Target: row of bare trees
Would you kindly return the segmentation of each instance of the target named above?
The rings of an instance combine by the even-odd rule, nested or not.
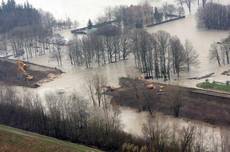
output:
[[[184,45],[181,42],[178,37],[172,36],[168,33],[163,31],[159,31],[153,34],[150,34],[145,31],[141,30],[135,30],[132,34],[132,50],[133,50],[137,67],[144,73],[147,78],[163,78],[166,80],[171,78],[171,74],[175,74],[179,77],[182,70],[186,69],[189,71],[191,67],[198,63],[198,56],[191,43],[187,40]]]
[[[176,74],[179,78],[181,71],[185,70],[190,71],[191,67],[198,63],[198,56],[191,43],[187,39],[184,45],[181,42],[177,37],[172,37],[169,33],[162,31],[152,34],[150,34],[144,30],[140,29],[136,29],[130,30],[127,29],[123,30],[118,27],[114,27],[110,25],[108,27],[104,27],[96,32],[87,35],[82,38],[79,38],[70,43],[69,52],[69,57],[72,65],[84,65],[88,68],[96,64],[99,66],[109,63],[113,63],[122,60],[126,60],[130,53],[134,54],[137,68],[142,72],[149,78],[164,78],[165,80],[170,79],[171,74]]]
[[[110,30],[110,25],[105,31],[106,31],[106,33],[98,31],[99,33],[90,34],[79,39],[79,38],[70,43],[69,52],[69,57],[72,65],[84,65],[88,68],[91,67],[96,64],[96,65],[100,66],[108,63],[112,63],[117,62],[121,60],[126,60],[130,52],[129,41],[129,32],[122,32],[119,30],[115,30],[119,28]],[[106,28],[108,27],[103,27]]]
[[[221,136],[220,141],[211,147],[210,146],[211,141],[206,141],[202,135],[204,134],[194,127],[182,127],[180,126],[166,125],[164,118],[156,117],[150,117],[143,127],[143,138],[135,137],[123,132],[119,118],[119,110],[113,109],[109,106],[105,107],[92,106],[85,100],[76,94],[67,95],[47,94],[43,100],[37,96],[27,93],[26,96],[22,94],[18,95],[14,90],[7,88],[1,88],[0,95],[0,123],[25,130],[34,132],[64,140],[96,147],[108,151],[137,152],[154,152],[158,151],[165,152],[215,152],[228,152],[229,148],[229,132],[223,132],[225,136]],[[210,134],[207,139],[215,138],[214,134]]]

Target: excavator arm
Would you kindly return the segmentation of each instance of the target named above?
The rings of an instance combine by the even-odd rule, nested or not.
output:
[[[28,65],[23,62],[23,61],[18,60],[16,61],[17,67],[17,73],[19,73],[23,75],[24,75],[25,79],[29,81],[33,80],[33,76],[27,73]]]

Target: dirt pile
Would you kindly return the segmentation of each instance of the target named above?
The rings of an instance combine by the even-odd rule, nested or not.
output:
[[[26,81],[22,76],[21,78],[17,72],[17,66],[15,61],[13,60],[0,59],[0,83],[8,85],[22,86],[34,88],[39,87],[40,82],[45,82],[48,80],[50,79],[50,75],[52,75],[52,78],[61,74],[63,72],[55,68],[51,68],[34,64],[30,63],[26,63],[29,67],[27,71],[28,73],[29,74],[33,76],[33,80],[29,81]],[[43,80],[47,80],[45,81]]]

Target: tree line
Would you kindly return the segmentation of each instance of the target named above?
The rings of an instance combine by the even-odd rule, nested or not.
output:
[[[1,24],[0,31],[0,47],[1,51],[7,56],[12,54],[15,57],[22,57],[27,60],[35,56],[44,55],[48,51],[56,55],[60,47],[59,41],[60,37],[54,34],[54,31],[58,29],[63,29],[67,27],[69,28],[75,24],[74,22],[69,19],[63,20],[56,20],[51,13],[36,9],[30,4],[27,2],[23,4],[16,4],[15,0],[7,0],[7,2],[3,1],[0,6],[0,20]]]
[[[102,23],[112,21],[116,21],[125,26],[133,28],[142,28],[147,25],[150,25],[155,23],[159,23],[171,17],[178,17],[184,15],[184,11],[183,8],[175,6],[176,5],[170,4],[165,4],[161,7],[156,7],[152,6],[149,2],[145,1],[145,2],[140,4],[127,6],[123,5],[117,7],[105,9],[105,15],[98,17],[96,22],[98,23]]]
[[[27,93],[18,95],[12,88],[1,88],[0,93],[0,123],[9,126],[57,138],[63,140],[95,147],[106,151],[137,152],[154,152],[158,151],[165,152],[212,152],[216,152],[219,145],[213,143],[214,147],[210,148],[205,144],[203,134],[195,126],[190,127],[178,128],[175,126],[170,126],[160,121],[159,117],[150,117],[148,121],[143,126],[143,138],[135,137],[122,131],[122,126],[119,119],[119,111],[117,108],[108,106],[107,107],[102,104],[101,107],[96,106],[92,106],[85,100],[75,93],[68,95],[63,95],[52,93],[46,94],[44,99],[32,94]],[[221,145],[220,152],[225,152],[229,150],[227,139],[224,135],[220,142]],[[179,134],[176,133],[180,130]]]
[[[28,26],[37,26],[41,24],[41,20],[40,16],[39,11],[33,8],[28,2],[23,5],[17,5],[14,0],[9,0],[5,3],[3,0],[0,9],[0,23],[1,21],[0,33],[7,32],[17,27]]]
[[[178,38],[169,34],[169,33],[162,31],[152,34],[150,34],[144,30],[140,29],[131,30],[125,29],[122,30],[121,28],[114,26],[108,25],[102,28],[95,32],[83,37],[77,39],[72,42],[69,48],[69,57],[72,65],[85,65],[87,69],[96,63],[99,66],[109,63],[113,63],[122,60],[126,60],[130,55],[134,55],[137,68],[148,78],[163,78],[166,80],[171,78],[171,74],[176,74],[179,78],[181,71],[190,71],[191,67],[198,64],[198,56],[191,43],[187,39],[184,45]]]
[[[114,20],[121,23],[125,26],[141,28],[145,26],[146,25],[154,24],[155,23],[159,23],[173,17],[179,17],[185,15],[185,8],[186,6],[190,13],[192,12],[193,4],[194,6],[196,2],[199,8],[200,7],[205,8],[208,2],[208,0],[176,0],[177,5],[176,5],[165,3],[160,7],[156,6],[152,6],[150,2],[146,1],[140,4],[127,6],[123,5],[117,7],[105,9],[105,15],[98,17],[97,22],[100,23],[108,22]]]
[[[82,37],[83,38],[77,38],[71,42],[70,41],[69,51],[69,55],[70,61],[72,65],[85,65],[87,69],[93,66],[96,65],[100,66],[105,64],[114,63],[122,60],[126,60],[131,51],[129,45],[129,34],[128,29],[122,31],[120,27],[118,26],[110,25],[106,25],[102,27],[101,27],[95,32]]]
[[[229,29],[230,25],[230,6],[228,5],[224,5],[216,3],[207,3],[205,6],[205,7],[199,9],[198,12],[198,16],[199,24],[203,25],[205,28],[212,29],[220,29],[224,30]]]
[[[171,78],[171,74],[176,74],[179,78],[181,71],[185,70],[190,71],[191,67],[198,63],[198,56],[190,41],[186,40],[185,44],[182,44],[179,38],[175,36],[172,36],[168,33],[164,31],[159,31],[155,33],[151,34],[145,31],[141,30],[135,30],[132,35],[132,42],[133,46],[132,49],[134,53],[137,68],[144,73],[147,78],[164,78],[165,81]]]

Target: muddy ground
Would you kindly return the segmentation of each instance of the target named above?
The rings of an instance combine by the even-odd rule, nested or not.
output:
[[[29,65],[27,72],[34,77],[33,80],[29,81],[26,81],[21,75],[21,78],[17,72],[17,65],[15,64],[15,60],[8,60],[0,58],[0,84],[8,85],[12,86],[21,86],[33,88],[39,87],[41,83],[45,81],[46,80],[52,80],[56,77],[62,73],[63,72],[55,68],[51,68],[34,64],[24,62]]]
[[[230,94],[221,93],[191,88],[187,88],[175,86],[156,83],[144,80],[136,80],[125,78],[120,78],[120,88],[114,89],[107,92],[107,95],[110,95],[112,98],[112,104],[117,104],[121,106],[129,107],[137,109],[140,111],[147,111],[151,113],[156,112],[160,112],[167,115],[172,115],[176,117],[182,117],[202,121],[212,124],[217,125],[226,126],[230,127]],[[160,86],[163,88],[160,91]],[[152,89],[154,85],[155,89]]]

